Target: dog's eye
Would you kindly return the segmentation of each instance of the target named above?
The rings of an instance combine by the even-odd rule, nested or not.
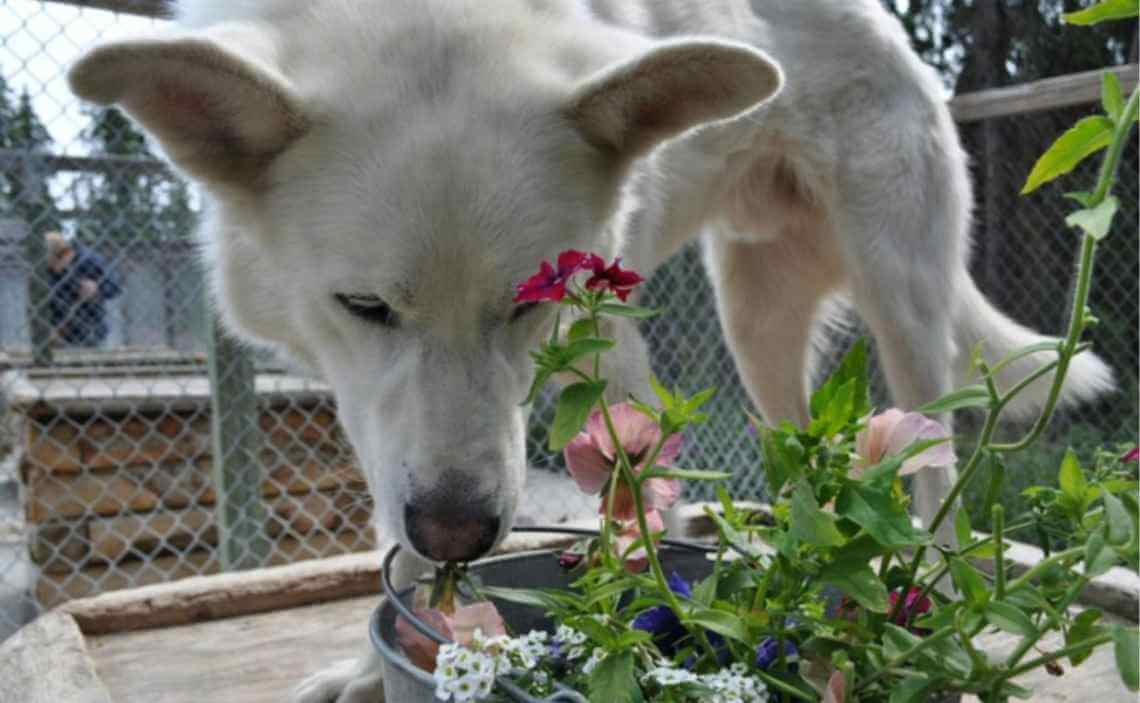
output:
[[[338,303],[353,315],[363,320],[389,327],[398,327],[399,319],[396,313],[379,297],[367,295],[343,294],[336,294],[335,297]]]
[[[521,318],[538,307],[538,302],[527,302],[517,305],[512,311],[510,317],[510,322],[514,322]]]

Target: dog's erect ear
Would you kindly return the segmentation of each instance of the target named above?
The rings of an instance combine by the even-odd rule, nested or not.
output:
[[[158,139],[167,155],[192,175],[210,181],[229,183],[251,183],[267,163],[307,129],[307,121],[298,99],[287,82],[275,70],[257,60],[236,53],[216,37],[202,35],[176,38],[127,40],[112,43],[90,50],[71,70],[68,77],[72,91],[81,98],[102,105],[119,105]],[[255,43],[258,37],[245,37]]]
[[[778,93],[782,85],[782,74],[778,65],[763,53],[745,45],[713,40],[682,40],[661,45],[635,59],[610,68],[588,80],[575,91],[565,112],[589,142],[601,148],[632,156],[640,155],[662,141],[699,125],[736,116],[757,106]]]

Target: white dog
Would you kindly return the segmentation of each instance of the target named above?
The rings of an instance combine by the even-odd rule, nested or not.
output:
[[[202,233],[219,309],[234,331],[287,350],[327,379],[376,501],[378,528],[430,561],[477,558],[501,539],[511,524],[525,472],[523,398],[533,370],[526,353],[552,321],[553,306],[512,306],[512,286],[564,248],[596,251],[646,273],[701,234],[723,328],[751,396],[768,421],[807,419],[807,356],[815,318],[829,296],[846,295],[873,332],[896,403],[910,408],[949,392],[979,340],[991,359],[1043,338],[1005,318],[986,301],[967,274],[971,196],[965,160],[936,75],[915,57],[899,24],[871,0],[612,0],[207,0],[183,3],[177,33],[110,43],[90,51],[69,74],[75,93],[95,103],[120,105],[154,136],[174,163],[203,186],[211,206]],[[376,665],[369,661],[317,675],[299,689],[302,701],[364,701],[379,696]],[[1088,353],[1076,359],[1063,399],[1077,401],[1111,387],[1111,373]],[[618,329],[625,385],[615,384],[614,398],[643,385],[643,344],[633,331]],[[928,518],[954,476],[950,471],[922,473],[916,488],[916,510]],[[1008,366],[999,381],[1007,387],[1051,355],[1043,353]],[[1044,398],[1046,378],[1028,395],[1026,409]]]

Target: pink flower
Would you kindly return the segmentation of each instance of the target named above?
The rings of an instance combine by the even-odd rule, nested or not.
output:
[[[600,494],[614,476],[617,454],[601,412],[595,410],[588,420],[584,429],[564,448],[564,456],[571,475],[582,490],[588,494]],[[620,403],[609,407],[617,436],[632,465],[635,474],[644,470],[651,451],[661,439],[661,429],[655,422],[628,403]],[[680,495],[681,483],[676,479],[653,478],[641,483],[642,497],[647,512],[666,509],[672,505]],[[629,488],[623,480],[615,490],[613,516],[622,520],[633,520],[636,516],[635,503]],[[675,433],[666,440],[655,463],[662,466],[672,466],[681,448],[681,436]],[[604,502],[599,512],[605,513]]]
[[[635,519],[622,524],[615,541],[615,549],[619,557],[625,556],[624,566],[631,573],[638,573],[644,571],[648,566],[648,554],[643,544],[629,554],[625,554],[634,543],[641,538],[639,523]],[[653,510],[646,513],[647,526],[652,534],[660,533],[665,529],[662,517],[658,511]]]
[[[1135,447],[1120,457],[1120,461],[1124,463],[1131,462],[1140,462],[1140,447]]]
[[[603,268],[604,264],[597,265],[593,268],[594,274],[586,283],[586,288],[590,290],[612,290],[620,300],[624,302],[634,287],[644,281],[643,277],[633,270],[620,268],[620,256],[607,268]]]
[[[852,474],[857,477],[867,467],[880,463],[884,458],[901,453],[917,441],[944,438],[949,436],[942,425],[919,413],[902,411],[896,408],[891,408],[880,414],[871,417],[866,427],[857,434],[856,441],[857,461]],[[951,442],[947,441],[928,448],[903,462],[899,475],[912,474],[927,467],[953,466],[957,459]]]
[[[831,675],[824,691],[821,703],[844,703],[846,691],[846,681],[842,672],[838,671],[834,671]]]
[[[557,302],[563,299],[567,282],[575,274],[582,270],[600,271],[604,266],[604,262],[599,256],[574,250],[567,250],[558,255],[556,270],[548,261],[541,262],[539,272],[529,278],[523,283],[516,286],[516,296],[512,301],[517,303],[549,301]]]
[[[437,609],[417,610],[413,611],[415,615],[443,636],[465,646],[473,643],[475,630],[480,630],[483,636],[490,637],[506,634],[505,624],[496,607],[489,601],[481,601],[468,606],[456,608],[455,613],[447,614]],[[418,667],[429,672],[434,672],[439,644],[422,634],[402,617],[398,617],[395,624],[397,641],[407,658]]]

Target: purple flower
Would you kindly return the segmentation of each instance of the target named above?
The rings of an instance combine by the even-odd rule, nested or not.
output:
[[[905,600],[894,621],[897,626],[904,627],[919,616],[930,611],[933,604],[929,597],[922,595],[922,589],[912,586],[907,593]],[[895,608],[900,596],[900,592],[891,592],[889,596],[890,610]],[[929,634],[928,630],[920,628],[911,627],[911,631],[916,634]]]
[[[687,637],[687,632],[677,616],[669,606],[662,605],[648,609],[637,616],[632,624],[633,628],[649,632],[654,636],[654,641],[663,654],[670,657],[676,654],[680,642]],[[687,599],[691,598],[692,592],[690,585],[674,571],[667,580],[671,591],[681,597]]]
[[[1120,461],[1124,463],[1133,462],[1140,462],[1140,447],[1136,447],[1120,457]]]
[[[782,645],[784,657],[789,672],[798,672],[799,651],[794,642],[790,640],[779,640],[769,637],[762,640],[757,649],[755,664],[757,668],[766,671],[772,668],[779,660]]]

